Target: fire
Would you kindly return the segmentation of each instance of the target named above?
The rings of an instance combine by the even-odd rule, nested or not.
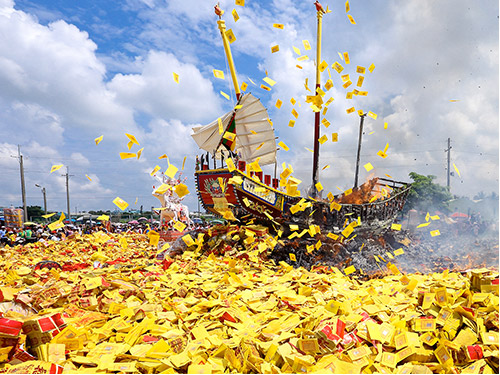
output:
[[[378,178],[372,178],[361,185],[352,189],[352,193],[347,195],[344,193],[338,198],[337,202],[343,204],[359,204],[368,203],[376,194],[381,195],[381,190],[379,184],[377,186]]]

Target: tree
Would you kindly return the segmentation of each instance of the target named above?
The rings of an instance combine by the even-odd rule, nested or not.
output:
[[[424,176],[411,171],[409,174],[413,181],[411,189],[407,198],[404,210],[405,213],[411,209],[415,209],[426,212],[430,212],[436,210],[446,213],[450,211],[447,203],[453,198],[447,188],[433,182],[436,176],[430,175]]]
[[[480,191],[480,192],[476,194],[473,198],[475,200],[480,200],[486,198],[486,194],[482,191]]]
[[[27,215],[29,219],[32,218],[40,218],[43,214],[44,216],[45,212],[42,208],[41,206],[27,206]]]

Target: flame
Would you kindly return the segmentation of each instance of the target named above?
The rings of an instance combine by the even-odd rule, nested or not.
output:
[[[373,196],[377,194],[381,195],[381,190],[379,184],[377,186],[378,178],[372,178],[361,185],[352,189],[352,193],[348,195],[343,194],[338,198],[337,202],[343,204],[359,204],[368,203]]]

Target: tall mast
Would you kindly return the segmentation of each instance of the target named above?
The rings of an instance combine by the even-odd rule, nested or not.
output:
[[[313,168],[311,192],[311,196],[316,199],[318,193],[316,185],[319,181],[319,149],[320,127],[320,111],[315,112],[314,135],[313,162]],[[322,17],[324,13],[326,13],[321,4],[317,1],[313,4],[316,6],[317,14],[317,40],[316,47],[317,45],[316,56],[316,79],[315,94],[318,95],[317,89],[321,87],[320,75],[320,71],[319,66],[321,62],[321,47],[322,25]]]
[[[226,34],[226,28],[225,21],[220,18],[224,12],[219,8],[218,3],[215,7],[215,13],[219,16],[219,20],[217,22],[218,26],[223,42],[224,48],[228,63],[236,95],[236,99],[239,100],[241,95],[241,93],[237,78],[236,70],[234,64],[230,47],[229,41]]]

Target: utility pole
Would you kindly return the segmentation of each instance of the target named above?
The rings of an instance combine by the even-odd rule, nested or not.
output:
[[[359,167],[360,157],[362,138],[364,122],[364,119],[367,113],[363,113],[365,114],[360,115],[360,125],[359,130],[358,145],[357,152],[356,165],[355,174],[354,187],[358,187],[358,181]]]
[[[28,221],[27,205],[26,200],[25,182],[24,173],[23,155],[21,153],[20,149],[20,145],[18,145],[18,159],[20,164],[20,168],[21,186],[22,198],[24,214],[24,222]]]
[[[35,186],[41,188],[43,196],[44,206],[45,216],[47,213],[47,208],[46,195],[46,191],[45,187],[40,186],[42,185],[36,184],[35,185]]]
[[[61,175],[66,177],[66,186],[67,204],[67,209],[68,219],[70,222],[71,224],[70,202],[69,195],[69,177],[74,175],[69,175],[69,168],[70,167],[66,166],[67,171],[65,175]]]
[[[449,192],[451,191],[450,182],[450,151],[452,147],[451,146],[451,140],[449,137],[447,140],[447,149],[444,151],[447,152],[447,188]]]

